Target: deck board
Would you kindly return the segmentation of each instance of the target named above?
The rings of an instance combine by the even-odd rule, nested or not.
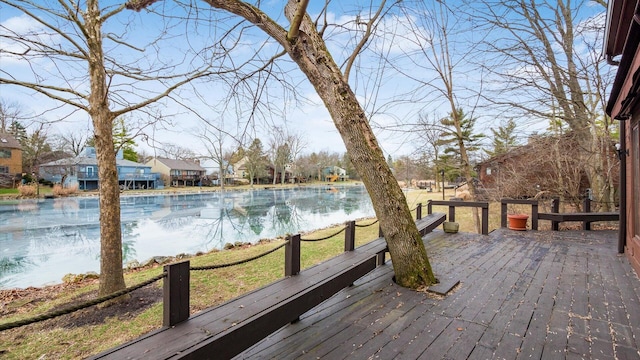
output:
[[[299,322],[286,326],[238,356],[237,358],[306,359],[316,358],[347,359],[431,359],[435,358],[456,359],[640,359],[638,348],[640,337],[640,281],[625,257],[617,255],[617,233],[608,231],[516,232],[502,229],[485,236],[465,233],[448,234],[438,231],[423,237],[436,276],[459,279],[462,283],[444,298],[401,288],[392,282],[392,265],[388,262],[302,316]]]

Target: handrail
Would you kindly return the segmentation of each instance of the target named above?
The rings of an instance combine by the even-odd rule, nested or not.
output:
[[[348,221],[343,228],[331,235],[322,238],[312,239],[302,239],[300,234],[289,235],[285,242],[265,252],[249,258],[228,263],[190,267],[190,260],[164,265],[163,273],[138,284],[102,297],[56,311],[17,321],[0,324],[0,331],[11,329],[47,320],[87,308],[119,297],[164,278],[163,286],[164,290],[163,305],[163,326],[172,326],[189,318],[189,295],[190,271],[212,270],[244,264],[261,258],[285,247],[285,276],[293,276],[300,272],[300,241],[315,242],[325,240],[333,237],[345,231],[345,252],[355,250],[355,227],[367,227],[378,223],[378,219],[366,225],[357,225],[355,221]],[[421,218],[423,204],[419,203],[415,209],[417,221]],[[382,238],[382,230],[378,231]]]
[[[456,201],[434,200],[429,200],[427,204],[427,213],[432,214],[432,205],[441,206],[448,206],[449,210],[448,221],[451,222],[455,222],[455,211],[456,207],[480,207],[482,212],[481,227],[481,233],[484,235],[488,235],[488,215],[489,203],[487,202]]]
[[[538,207],[539,205],[538,200],[520,199],[501,199],[501,228],[507,228],[507,212],[508,214],[507,205],[510,204],[531,205],[531,226],[532,230],[538,230]]]
[[[11,329],[51,319],[96,305],[127,294],[164,278],[163,319],[163,326],[172,326],[179,322],[186,320],[189,316],[189,293],[189,271],[196,271],[211,270],[244,264],[261,258],[285,247],[285,276],[296,275],[300,270],[300,262],[299,241],[315,242],[329,239],[345,231],[345,251],[352,251],[355,247],[355,228],[371,226],[379,221],[377,220],[367,225],[356,225],[355,221],[348,221],[343,228],[331,235],[316,239],[301,239],[299,234],[288,237],[287,241],[265,252],[249,258],[228,263],[200,266],[189,266],[190,262],[186,261],[165,265],[163,273],[150,279],[117,292],[76,305],[56,311],[17,321],[0,324],[0,331]],[[297,251],[292,243],[297,241]],[[182,299],[177,302],[177,298]],[[294,247],[292,253],[292,244]]]

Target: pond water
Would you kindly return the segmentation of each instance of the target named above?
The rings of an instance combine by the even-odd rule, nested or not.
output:
[[[171,256],[183,253],[191,254],[224,248],[225,243],[250,242],[273,238],[289,233],[298,233],[375,215],[369,197],[363,186],[350,185],[216,192],[206,192],[193,194],[141,196],[122,196],[121,209],[124,264],[134,260],[142,262],[154,256]],[[40,200],[25,200],[0,205],[0,289],[28,287],[59,283],[65,274],[74,273],[99,272],[100,237],[99,230],[99,199],[78,197]]]

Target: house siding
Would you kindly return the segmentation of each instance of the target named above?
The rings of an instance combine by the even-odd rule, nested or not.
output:
[[[5,133],[0,133],[1,142],[0,143],[0,150],[8,157],[0,157],[0,168],[2,168],[1,175],[3,177],[2,186],[9,187],[14,187],[20,183],[19,181],[23,171],[22,164],[22,150],[19,143],[11,136]]]
[[[626,183],[624,188],[626,204],[623,209],[621,223],[626,223],[621,229],[621,244],[625,246],[618,250],[623,250],[636,272],[640,275],[640,107],[640,96],[636,93],[640,83],[640,78],[636,75],[640,73],[640,39],[638,31],[639,24],[635,23],[634,16],[640,15],[640,1],[632,1],[610,0],[605,41],[605,55],[611,59],[620,55],[616,77],[612,87],[610,98],[607,105],[607,112],[613,119],[620,120],[620,126],[624,128],[625,133],[621,157],[625,162],[625,169],[624,179]]]

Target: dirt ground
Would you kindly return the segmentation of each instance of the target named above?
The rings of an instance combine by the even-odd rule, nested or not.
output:
[[[91,306],[85,309],[42,322],[43,328],[54,328],[58,327],[71,328],[92,324],[98,324],[104,322],[107,317],[115,317],[122,320],[133,318],[145,309],[162,300],[162,290],[153,284],[131,292],[129,298],[106,307]],[[18,313],[25,313],[44,302],[54,299],[62,294],[97,281],[98,280],[90,280],[79,283],[54,285],[40,288],[31,287],[23,289],[0,290],[0,317]],[[88,301],[97,297],[97,290],[80,295],[72,299],[61,306],[50,309],[56,311]]]

